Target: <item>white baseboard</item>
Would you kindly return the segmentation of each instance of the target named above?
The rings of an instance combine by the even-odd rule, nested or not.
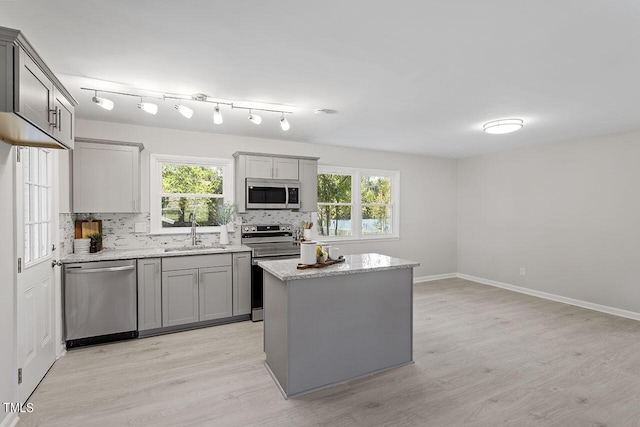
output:
[[[13,412],[8,412],[2,422],[0,422],[0,427],[12,427],[16,426],[19,420],[19,417],[17,413]],[[4,408],[1,409],[4,410]]]
[[[458,277],[456,273],[449,273],[445,274],[433,275],[429,276],[415,277],[413,279],[413,284],[432,281],[437,280],[445,279],[454,278]]]
[[[456,273],[455,277],[491,286],[497,287],[516,292],[554,301],[572,305],[605,313],[640,321],[640,313],[625,310],[584,301],[558,295],[504,283],[478,277],[460,273]]]

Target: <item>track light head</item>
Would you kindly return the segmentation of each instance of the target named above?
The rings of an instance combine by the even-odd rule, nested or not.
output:
[[[283,131],[287,131],[290,129],[290,125],[286,118],[285,119],[284,113],[283,113],[280,120],[280,124]]]
[[[194,111],[190,108],[180,104],[176,104],[175,107],[181,115],[182,114],[185,118],[190,119],[193,115]]]
[[[113,109],[114,107],[114,102],[110,100],[105,98],[99,97],[97,95],[92,98],[92,101],[102,108],[109,111]]]
[[[262,120],[262,117],[256,114],[253,114],[250,109],[250,112],[248,118],[251,122],[257,125],[261,124]]]
[[[156,104],[144,102],[140,102],[137,107],[148,113],[153,115],[157,114],[158,110],[158,106]]]
[[[219,105],[216,105],[215,109],[214,107],[214,111],[213,118],[214,124],[221,124],[223,123],[223,119],[222,115],[220,111]]]

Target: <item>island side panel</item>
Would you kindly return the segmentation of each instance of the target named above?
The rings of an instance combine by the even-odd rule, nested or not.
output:
[[[385,271],[350,274],[287,282],[289,301],[288,337],[289,341],[288,374],[288,395],[293,395],[393,367],[412,362],[412,268]]]
[[[264,289],[263,295],[264,317],[264,349],[266,353],[266,362],[271,371],[279,383],[281,388],[287,393],[287,319],[288,308],[286,284],[268,272],[263,271],[264,277],[263,281]]]

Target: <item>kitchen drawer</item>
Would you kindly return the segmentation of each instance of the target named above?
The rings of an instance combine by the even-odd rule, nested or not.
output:
[[[162,271],[182,270],[186,269],[203,268],[223,266],[232,266],[232,254],[216,254],[214,255],[203,255],[181,256],[162,258]]]

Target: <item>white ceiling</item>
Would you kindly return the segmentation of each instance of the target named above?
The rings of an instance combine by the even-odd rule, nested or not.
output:
[[[640,129],[640,3],[636,0],[549,0],[527,1],[501,0],[344,1],[256,0],[112,0],[40,1],[0,1],[0,26],[20,29],[80,103],[77,112],[79,118],[414,153],[448,157],[462,157],[528,145],[548,143]],[[109,96],[117,105],[110,113],[91,103],[92,93],[79,90],[81,86],[137,92],[141,89],[186,94],[203,93],[219,98],[296,106],[289,133],[279,129],[278,114],[264,113],[260,127],[247,121],[247,111],[222,109],[226,122],[218,127],[211,121],[211,106],[191,103],[196,115],[189,121],[173,110],[173,103],[160,101],[160,112],[154,117],[135,108],[136,98]],[[485,135],[480,129],[485,121],[512,117],[525,119],[525,128],[510,135]],[[339,110],[337,115],[314,116],[317,107]]]

